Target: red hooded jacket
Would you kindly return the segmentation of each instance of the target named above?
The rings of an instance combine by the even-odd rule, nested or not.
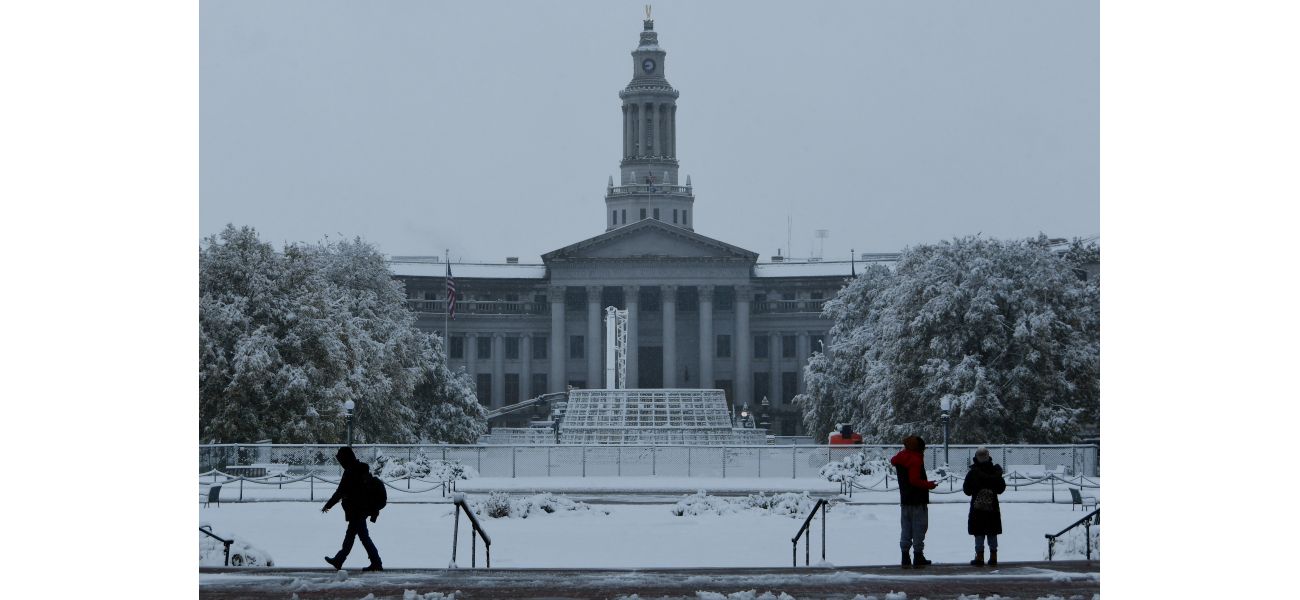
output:
[[[899,482],[900,504],[907,505],[928,505],[928,490],[938,487],[936,482],[927,480],[924,465],[924,457],[921,451],[905,448],[895,455],[890,462],[896,469]]]

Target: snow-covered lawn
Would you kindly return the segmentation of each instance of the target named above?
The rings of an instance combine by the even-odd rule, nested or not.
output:
[[[669,504],[646,505],[597,505],[601,510],[482,520],[492,540],[492,566],[517,568],[646,567],[755,567],[791,565],[791,541],[802,519],[753,513],[691,516],[672,516]],[[322,557],[337,550],[346,527],[340,509],[322,515],[319,502],[236,502],[200,509],[200,519],[220,534],[232,535],[267,552],[281,567],[325,567]],[[388,568],[444,568],[450,563],[453,512],[450,504],[398,504],[390,504],[369,530]],[[831,510],[827,524],[827,560],[834,565],[891,564],[898,560],[899,509],[895,504],[838,505]],[[1055,533],[1084,515],[1067,504],[1005,502],[1002,507],[1005,534],[999,537],[1001,561],[1043,560],[1046,552],[1045,533]],[[932,505],[926,555],[938,562],[967,562],[973,555],[973,538],[965,532],[967,506],[964,501]],[[459,564],[469,566],[469,528],[462,516]],[[365,552],[357,543],[346,565],[358,569],[366,564]],[[812,562],[820,561],[820,516],[814,525]],[[220,553],[203,564],[220,564]],[[479,566],[483,565],[482,544],[479,540]],[[801,541],[798,553],[802,565],[804,550]],[[1058,490],[1058,498],[1068,498],[1068,493]],[[482,497],[471,493],[471,502]],[[882,501],[890,497],[877,492]]]

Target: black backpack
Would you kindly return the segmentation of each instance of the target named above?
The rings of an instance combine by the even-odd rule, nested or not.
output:
[[[367,479],[365,483],[365,492],[368,506],[370,507],[370,515],[377,515],[386,505],[387,501],[386,486],[382,480],[372,474],[367,473]]]

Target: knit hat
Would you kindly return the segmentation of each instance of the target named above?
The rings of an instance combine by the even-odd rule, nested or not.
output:
[[[918,436],[909,436],[903,439],[903,445],[906,449],[919,452],[924,450],[925,446],[924,440]]]
[[[989,450],[985,447],[981,447],[976,450],[974,457],[975,462],[980,463],[986,463],[991,462],[991,458]]]

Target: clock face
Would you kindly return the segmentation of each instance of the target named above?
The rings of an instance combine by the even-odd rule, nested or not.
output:
[[[643,70],[647,73],[652,73],[655,68],[655,60],[647,58],[642,62],[642,66]]]

